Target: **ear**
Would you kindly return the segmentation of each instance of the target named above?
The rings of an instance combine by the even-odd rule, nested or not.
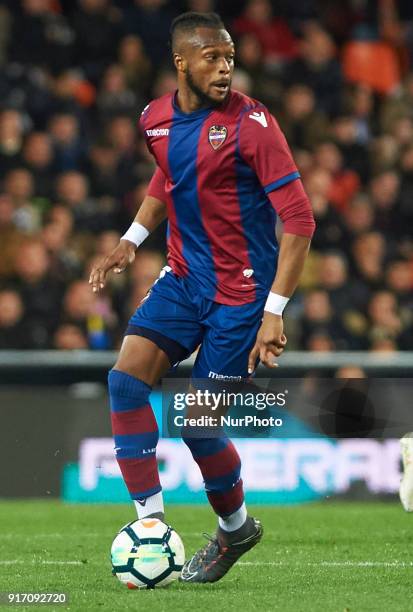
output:
[[[173,58],[174,64],[178,72],[182,72],[182,73],[186,72],[187,67],[187,63],[183,56],[176,52],[173,54]]]

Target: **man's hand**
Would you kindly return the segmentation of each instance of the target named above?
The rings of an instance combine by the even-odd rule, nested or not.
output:
[[[258,332],[255,344],[249,355],[248,368],[249,375],[254,371],[257,358],[265,365],[269,367],[278,367],[273,358],[280,356],[287,342],[287,339],[283,332],[283,321],[281,316],[265,311],[261,326]]]
[[[120,273],[124,271],[128,264],[132,263],[135,257],[136,245],[128,240],[120,240],[119,245],[113,250],[111,254],[106,257],[100,262],[98,266],[94,267],[90,275],[89,282],[92,286],[93,292],[97,292],[105,287],[106,276],[109,271],[112,270],[116,273]]]

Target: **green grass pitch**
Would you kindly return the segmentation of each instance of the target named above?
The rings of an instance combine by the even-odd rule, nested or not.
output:
[[[408,611],[413,609],[413,516],[405,513],[399,504],[327,502],[318,504],[289,507],[251,507],[250,511],[262,520],[265,531],[263,542],[246,555],[223,580],[213,585],[183,585],[176,583],[167,588],[150,591],[127,590],[111,575],[108,551],[116,531],[125,523],[134,519],[134,507],[119,505],[66,505],[56,501],[2,501],[0,505],[0,591],[37,592],[67,592],[71,600],[67,606],[45,606],[49,610],[74,610],[83,612],[96,610],[153,612],[164,611],[215,610],[305,612],[323,612]],[[169,521],[181,535],[188,555],[203,544],[202,531],[214,532],[215,520],[207,506],[169,506],[167,517]],[[19,606],[14,609],[31,610],[40,606]]]

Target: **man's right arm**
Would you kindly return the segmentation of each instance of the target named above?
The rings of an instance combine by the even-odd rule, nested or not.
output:
[[[134,220],[134,222],[138,223],[145,227],[150,234],[157,228],[159,224],[167,218],[167,208],[165,203],[152,195],[147,195],[144,199],[141,206],[138,211]]]
[[[92,287],[93,292],[97,292],[104,288],[108,272],[112,270],[116,273],[121,273],[134,260],[139,241],[133,241],[128,238],[136,227],[140,233],[142,238],[141,243],[167,216],[167,211],[166,204],[158,198],[161,194],[158,191],[158,197],[148,194],[144,199],[131,226],[126,234],[121,238],[118,246],[96,266],[92,270],[89,281]],[[148,192],[153,192],[149,187]]]

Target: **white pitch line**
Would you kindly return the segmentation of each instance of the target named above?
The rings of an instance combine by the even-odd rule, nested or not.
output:
[[[82,561],[75,561],[43,560],[32,560],[16,559],[14,560],[0,560],[0,565],[10,565],[23,564],[27,565],[28,563],[34,565],[38,564],[47,565],[83,565]]]
[[[29,535],[30,539],[56,538],[61,539],[66,539],[70,537],[82,539],[85,537],[107,537],[107,535],[97,532],[82,533],[80,537],[78,533],[60,532],[52,532],[50,533],[38,533]],[[15,533],[1,534],[1,539],[13,539],[16,537],[21,537],[28,538],[27,534],[22,532],[17,532]]]
[[[298,567],[302,566],[317,567],[377,567],[400,568],[413,568],[413,562],[393,561],[386,562],[376,561],[329,561],[311,562],[287,561],[238,562],[236,566],[251,567],[263,567],[267,566],[280,567],[284,566],[289,567],[294,566]],[[0,560],[0,565],[5,565],[30,564],[34,565],[38,564],[45,565],[84,565],[83,561],[67,560],[33,560],[16,559],[12,560]],[[100,563],[100,561],[92,561],[87,563]]]
[[[70,537],[82,539],[86,537],[94,538],[111,537],[107,533],[105,534],[101,532],[87,532],[80,535],[78,533],[60,532],[38,532],[30,535],[30,539],[42,539],[47,538],[66,539]],[[27,533],[21,532],[17,532],[13,533],[1,534],[1,539],[13,539],[17,537],[28,538]],[[180,537],[200,537],[202,533],[198,532],[180,532]],[[112,533],[116,533],[115,528]]]
[[[257,566],[297,566],[297,567],[305,565],[307,566],[322,567],[382,567],[409,568],[413,567],[413,562],[409,562],[395,561],[391,562],[371,561],[332,561],[310,562],[300,562],[270,561],[268,562],[238,562],[237,565],[242,566],[250,566],[254,567]]]

